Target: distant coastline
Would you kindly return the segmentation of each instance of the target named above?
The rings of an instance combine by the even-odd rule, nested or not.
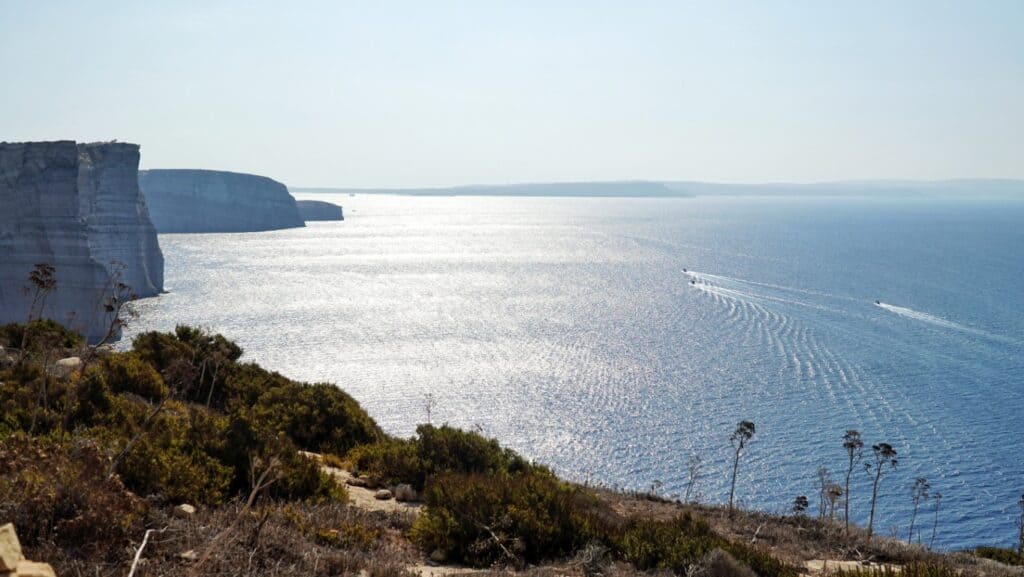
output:
[[[399,188],[321,187],[288,187],[292,193],[323,194],[381,194],[423,196],[509,196],[532,197],[583,197],[690,198],[698,196],[805,196],[956,197],[1024,199],[1024,180],[1008,179],[952,179],[948,180],[858,180],[803,183],[721,183],[690,181],[615,181],[593,182],[527,183],[441,187]]]

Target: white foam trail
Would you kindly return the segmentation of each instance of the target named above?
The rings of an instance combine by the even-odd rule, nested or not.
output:
[[[877,302],[876,306],[894,313],[898,315],[942,327],[957,330],[968,332],[981,332],[948,320],[927,313],[904,307],[897,306],[882,302]]]
[[[755,301],[771,301],[801,306],[818,310],[839,313],[843,313],[844,311],[829,307],[802,301],[750,292],[746,292],[709,283],[709,281],[720,280],[732,280],[736,282],[755,285],[772,286],[740,280],[687,270],[683,271],[696,283],[692,285],[701,290],[722,296],[729,296],[739,299],[750,299]],[[799,292],[808,292],[808,294],[817,294],[797,289],[790,289]]]
[[[883,302],[877,302],[876,306],[903,317],[927,323],[936,326],[974,335],[1001,342],[1008,344],[1021,346],[1022,342],[1017,340],[960,324],[953,321],[920,311]]]
[[[854,301],[859,300],[848,296],[834,294],[818,291],[762,282],[706,273],[698,273],[691,271],[686,271],[693,276],[700,276],[716,280],[727,281],[792,292],[841,300]]]

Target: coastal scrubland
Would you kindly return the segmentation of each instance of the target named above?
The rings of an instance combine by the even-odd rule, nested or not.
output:
[[[138,335],[126,350],[86,345],[81,337],[48,320],[0,326],[0,524],[14,522],[28,557],[53,563],[58,575],[364,575],[446,574],[456,571],[519,571],[532,575],[598,575],[654,573],[788,577],[834,568],[848,575],[1024,575],[1021,556],[1011,550],[988,548],[966,553],[942,554],[798,511],[786,517],[573,484],[482,435],[444,425],[422,424],[411,439],[388,436],[351,396],[333,384],[298,382],[242,359],[242,349],[223,336],[181,325],[172,333],[149,332]],[[421,506],[395,511],[370,511],[349,503],[349,491],[400,488]],[[324,464],[347,469],[358,482],[346,486],[326,472]]]

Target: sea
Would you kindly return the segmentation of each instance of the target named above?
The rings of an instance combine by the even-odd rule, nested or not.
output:
[[[1024,484],[1024,200],[954,198],[818,197],[575,198],[298,194],[344,205],[346,221],[311,223],[305,228],[260,233],[160,235],[166,262],[166,294],[137,302],[138,317],[126,336],[188,323],[222,333],[245,348],[245,358],[300,381],[334,383],[355,397],[389,433],[409,437],[425,421],[476,430],[576,481],[616,488],[717,503],[727,501],[733,453],[728,437],[741,419],[755,422],[756,434],[740,458],[737,501],[748,508],[786,514],[797,495],[807,495],[817,516],[820,467],[841,485],[847,465],[842,434],[856,428],[866,442],[865,461],[873,461],[870,445],[888,442],[899,454],[896,468],[887,467],[880,482],[875,532],[929,544],[943,550],[1014,543]],[[850,494],[851,520],[867,523],[871,476],[857,464]],[[908,535],[913,508],[911,488],[917,478],[927,479],[932,497],[919,503],[915,533]]]

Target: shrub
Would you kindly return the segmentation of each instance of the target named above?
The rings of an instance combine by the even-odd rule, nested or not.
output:
[[[868,568],[860,568],[849,571],[841,570],[836,574],[840,577],[959,577],[959,572],[953,567],[943,562],[930,562],[926,563],[919,562],[907,564],[901,567],[893,568],[889,566]]]
[[[159,373],[137,353],[133,352],[113,353],[102,358],[98,365],[111,392],[118,394],[123,393],[131,393],[151,401],[158,401],[168,395],[168,389]]]
[[[743,544],[730,542],[714,532],[705,520],[688,512],[670,520],[636,519],[631,522],[619,541],[619,549],[623,557],[641,570],[669,570],[679,574],[687,574],[691,567],[700,567],[702,560],[715,549],[720,549],[751,569],[760,577],[794,577],[798,574],[795,569],[784,564],[769,554]]]
[[[126,453],[117,470],[128,487],[143,495],[157,495],[169,501],[183,501],[207,504],[221,503],[228,493],[235,471],[214,456],[224,450],[223,441],[227,425],[226,419],[206,413],[201,409],[191,409],[177,402],[170,402],[145,433],[140,434],[143,422],[152,411],[150,407],[119,398],[116,403],[129,421],[115,446],[119,453],[138,434],[139,441]]]
[[[81,336],[50,319],[32,320],[28,325],[13,323],[0,326],[0,346],[11,348],[20,348],[24,339],[26,352],[36,352],[57,348],[66,349],[71,349],[83,347],[85,342]]]
[[[491,475],[546,470],[531,464],[511,450],[503,449],[496,440],[486,438],[476,433],[465,431],[446,425],[439,427],[420,425],[417,429],[417,436],[410,441],[389,439],[358,447],[349,453],[348,459],[357,471],[383,484],[390,485],[401,483],[408,483],[418,490],[422,490],[431,476],[446,473],[483,474]]]
[[[355,472],[368,477],[378,484],[387,485],[395,485],[401,483],[408,483],[421,490],[424,485],[427,473],[426,464],[419,458],[418,445],[412,441],[390,439],[374,443],[358,446],[348,453],[348,459]]]
[[[1004,564],[1011,565],[1024,566],[1024,556],[1013,550],[1003,548],[982,546],[975,549],[974,553],[976,556],[996,561]]]
[[[31,439],[19,433],[0,438],[0,518],[15,523],[20,538],[25,546],[30,548],[52,543],[83,555],[97,555],[103,557],[116,554],[120,545],[128,544],[135,526],[145,511],[145,504],[126,489],[116,477],[107,478],[109,461],[94,443],[83,440],[59,440]]]
[[[445,473],[432,478],[425,489],[426,508],[412,528],[412,539],[427,553],[440,549],[449,560],[480,567],[501,563],[518,564],[566,556],[605,533],[607,528],[600,526],[600,506],[596,498],[543,472],[526,472],[514,474],[489,475]]]

